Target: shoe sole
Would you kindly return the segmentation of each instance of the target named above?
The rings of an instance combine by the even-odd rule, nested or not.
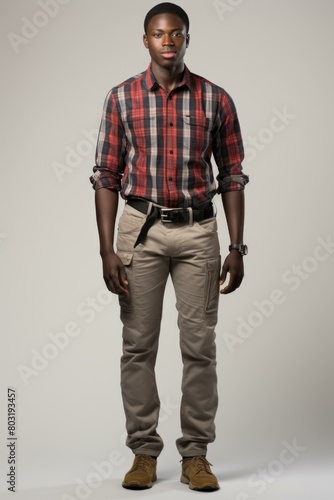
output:
[[[196,486],[195,486],[190,482],[188,478],[182,475],[180,479],[181,483],[186,484],[188,485],[191,490],[198,491],[207,491],[205,492],[215,491],[219,489],[220,488],[218,484],[217,486],[210,484],[205,484],[200,487]]]
[[[122,484],[122,487],[126,489],[134,490],[138,490],[149,489],[152,487],[152,483],[147,484],[143,485],[139,483],[128,483],[126,484]]]
[[[153,484],[157,479],[157,478],[155,475],[150,483],[142,483],[134,481],[126,483],[124,482],[122,483],[122,487],[126,489],[137,490],[149,489],[152,488]]]

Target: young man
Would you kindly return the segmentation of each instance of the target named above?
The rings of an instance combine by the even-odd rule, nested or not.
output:
[[[162,3],[150,10],[145,19],[143,40],[152,60],[146,71],[113,88],[106,98],[91,181],[96,192],[96,210],[104,279],[108,290],[119,295],[123,331],[123,354],[121,360],[121,385],[128,437],[127,444],[135,455],[133,466],[125,476],[122,487],[133,489],[150,488],[156,479],[156,460],[163,448],[163,441],[157,431],[160,404],[155,379],[155,369],[165,284],[170,274],[175,289],[183,366],[181,413],[182,436],[175,442],[183,460],[181,481],[193,489],[201,491],[215,491],[220,487],[206,458],[207,445],[215,439],[215,418],[218,402],[217,391],[215,332],[220,287],[229,272],[229,282],[220,292],[226,295],[239,287],[243,278],[243,256],[248,249],[243,243],[244,201],[243,191],[249,177],[242,173],[243,147],[237,115],[232,99],[223,89],[190,72],[183,62],[189,42],[189,20],[185,11],[173,3]],[[217,226],[212,199],[217,192],[221,193],[231,241],[230,251],[221,267]],[[119,222],[116,251],[114,245],[114,230],[119,194],[127,201]],[[218,167],[217,186],[214,177],[210,159],[213,154]]]

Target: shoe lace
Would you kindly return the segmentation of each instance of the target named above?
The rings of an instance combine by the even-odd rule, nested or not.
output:
[[[136,459],[133,465],[132,470],[143,469],[146,473],[151,468],[152,464],[152,460],[150,456],[143,454],[139,455],[136,455]]]
[[[196,475],[204,471],[208,474],[212,475],[213,474],[210,468],[212,464],[208,462],[204,456],[196,456],[191,459],[191,463],[194,469],[194,474]]]

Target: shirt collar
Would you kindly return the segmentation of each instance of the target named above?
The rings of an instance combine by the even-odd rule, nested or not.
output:
[[[156,79],[152,71],[152,64],[150,63],[144,75],[146,84],[148,90],[156,90],[159,86],[159,84]],[[184,71],[184,73],[182,81],[178,84],[176,88],[186,85],[191,90],[193,90],[193,86],[192,81],[191,74],[189,70],[185,64]]]

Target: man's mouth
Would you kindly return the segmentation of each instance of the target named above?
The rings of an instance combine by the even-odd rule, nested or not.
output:
[[[170,51],[165,51],[161,53],[162,57],[167,58],[174,58],[176,55],[176,51],[168,50]]]

